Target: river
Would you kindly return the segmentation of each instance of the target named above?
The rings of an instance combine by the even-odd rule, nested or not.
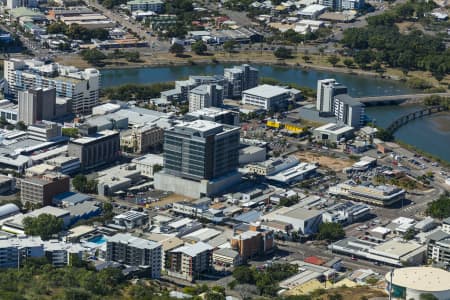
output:
[[[302,70],[298,68],[261,65],[253,65],[260,70],[260,76],[275,78],[282,82],[293,82],[303,86],[307,86],[316,89],[318,79],[335,78],[349,88],[349,93],[352,97],[405,94],[415,92],[401,82],[371,77],[338,73],[313,70]],[[450,114],[440,114],[413,121],[402,127],[395,134],[396,138],[450,162]],[[127,69],[116,69],[102,70],[102,87],[108,87],[128,83],[150,83],[170,81],[185,79],[190,75],[202,75],[223,74],[223,69],[229,65],[212,64],[208,65],[181,66]],[[404,105],[400,106],[366,107],[366,113],[370,118],[374,118],[379,126],[386,126],[397,117],[421,108],[416,105]]]

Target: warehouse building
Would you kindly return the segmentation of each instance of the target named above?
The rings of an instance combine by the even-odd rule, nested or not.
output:
[[[339,125],[335,123],[330,123],[325,125],[324,125],[314,129],[312,134],[317,141],[321,141],[327,143],[338,143],[349,139],[353,137],[354,132],[354,128],[350,126],[344,125]]]
[[[403,201],[405,198],[406,191],[395,186],[385,185],[373,186],[369,186],[359,185],[351,183],[341,183],[337,185],[329,188],[329,194],[337,196],[351,200],[362,202],[379,206],[390,206],[400,201]]]

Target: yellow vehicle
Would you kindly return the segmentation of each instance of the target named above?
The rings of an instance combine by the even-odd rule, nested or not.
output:
[[[291,124],[286,124],[285,123],[284,128],[291,133],[298,134],[302,133],[303,132],[303,128],[299,126]]]
[[[266,126],[268,127],[275,128],[279,129],[281,127],[281,123],[276,120],[270,119],[266,122]]]

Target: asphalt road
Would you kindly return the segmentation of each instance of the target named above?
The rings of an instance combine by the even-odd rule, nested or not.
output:
[[[281,255],[286,258],[286,261],[291,262],[297,260],[304,260],[304,258],[311,256],[317,256],[324,259],[329,260],[334,257],[338,257],[342,259],[343,265],[347,270],[349,269],[354,270],[364,268],[369,268],[380,274],[384,274],[390,270],[390,266],[376,265],[371,262],[363,260],[353,260],[349,257],[330,252],[330,250],[326,249],[322,246],[318,246],[311,244],[302,243],[286,242],[281,242],[277,241],[277,246]]]

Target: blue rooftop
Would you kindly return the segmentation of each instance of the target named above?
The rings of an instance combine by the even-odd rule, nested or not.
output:
[[[72,192],[66,192],[57,195],[53,197],[53,204],[60,204],[61,202],[65,202],[69,204],[70,205],[75,205],[83,202],[92,199],[91,196],[85,194]]]

